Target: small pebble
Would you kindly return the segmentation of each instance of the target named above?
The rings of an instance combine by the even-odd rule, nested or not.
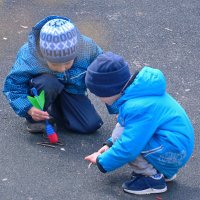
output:
[[[65,151],[65,148],[60,148],[61,151]]]

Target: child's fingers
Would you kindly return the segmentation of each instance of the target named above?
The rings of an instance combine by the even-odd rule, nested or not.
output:
[[[85,160],[90,162],[92,163],[95,163],[95,159],[93,155],[94,154],[87,156],[86,155]]]
[[[45,111],[38,110],[37,114],[43,117],[49,117],[49,114]]]
[[[96,164],[96,161],[97,157],[102,153],[96,152],[90,155],[85,157],[85,161],[86,160],[93,163],[94,164]]]
[[[38,110],[36,110],[32,112],[32,118],[38,121],[38,120],[42,120],[49,119],[49,114],[46,112]]]
[[[90,161],[91,160],[91,156],[89,156],[91,155],[87,156],[84,158],[85,160]]]

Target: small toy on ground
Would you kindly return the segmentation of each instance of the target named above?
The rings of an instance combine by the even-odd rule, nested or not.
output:
[[[30,102],[34,107],[39,109],[42,110],[43,110],[45,102],[45,94],[43,89],[40,94],[39,93],[39,97],[36,89],[36,88],[33,87],[31,90],[34,96],[35,97],[27,96],[27,97]],[[54,129],[51,124],[50,124],[48,120],[45,120],[46,128],[46,133],[50,143],[53,144],[57,143],[58,142],[58,138],[57,134],[54,130]]]

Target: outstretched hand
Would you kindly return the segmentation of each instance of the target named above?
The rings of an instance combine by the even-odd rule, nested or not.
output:
[[[97,157],[102,153],[98,152],[94,152],[94,153],[90,155],[85,157],[85,161],[86,160],[94,164],[96,164],[96,161]]]
[[[86,160],[93,164],[96,164],[96,160],[99,155],[101,155],[101,154],[109,149],[109,146],[105,145],[103,147],[98,150],[98,152],[94,152],[94,153],[85,157],[85,161]]]

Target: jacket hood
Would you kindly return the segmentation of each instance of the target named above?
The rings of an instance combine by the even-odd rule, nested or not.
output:
[[[51,15],[53,16],[49,16],[45,18],[40,21],[33,27],[31,32],[29,33],[28,40],[28,45],[31,53],[36,56],[40,58],[41,59],[42,59],[42,55],[40,51],[39,44],[40,31],[44,24],[45,24],[49,21],[53,19],[62,19],[72,22],[70,23],[74,23],[68,18],[59,16],[55,16]],[[76,26],[75,26],[77,30],[78,35],[80,35],[79,31]]]
[[[117,102],[118,105],[123,104],[123,102],[133,98],[135,98],[147,96],[160,96],[164,94],[166,90],[166,82],[165,78],[163,74],[160,70],[151,68],[146,66],[138,73],[138,74],[131,85],[123,92],[123,94]]]

